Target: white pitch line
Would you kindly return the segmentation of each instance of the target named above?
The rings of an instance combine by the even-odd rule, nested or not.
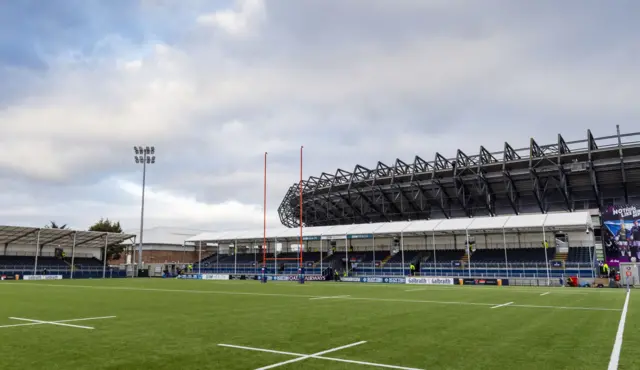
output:
[[[556,306],[534,305],[526,305],[514,304],[509,307],[530,308],[540,308],[549,309],[572,310],[576,310],[599,311],[613,311],[620,312],[621,310],[616,308],[612,308],[590,307],[568,306]]]
[[[627,292],[617,332],[608,367],[608,370],[617,370],[620,356],[621,349],[623,341],[623,337],[626,318],[630,296],[630,291]]]
[[[301,361],[311,358],[315,356],[321,356],[325,354],[338,351],[344,349],[352,347],[366,343],[366,341],[362,341],[347,345],[323,351],[309,355],[286,361],[281,362],[271,365],[262,367],[255,370],[266,370],[282,366],[284,365]]]
[[[77,328],[84,329],[92,330],[95,328],[91,327],[62,323],[49,321],[45,321],[30,319],[13,317],[9,317],[9,319],[29,322],[43,324],[48,324],[61,326]]]
[[[82,318],[79,319],[59,320],[58,320],[51,322],[33,322],[21,324],[16,324],[6,325],[0,326],[0,328],[5,328],[16,327],[27,326],[42,325],[55,322],[56,323],[61,323],[72,322],[81,321],[98,320],[103,319],[116,318],[116,316],[106,316],[102,317]]]
[[[205,294],[237,295],[246,296],[284,297],[293,298],[320,298],[325,296],[320,296],[297,294],[264,293],[252,292],[219,291],[209,290],[190,290],[170,289],[148,288],[122,287],[112,287],[84,285],[49,284],[31,283],[8,283],[1,286],[12,286],[50,287],[71,288],[81,288],[105,290],[139,291],[158,292]],[[401,299],[369,298],[365,297],[348,297],[343,300],[357,300],[377,302],[419,303],[434,304],[457,305],[484,306],[495,306],[495,303],[480,303],[472,302],[450,301],[419,300]],[[570,307],[548,306],[524,305],[511,305],[511,307],[543,308],[548,309],[566,309],[587,310],[610,311],[620,311],[620,309],[593,307]]]
[[[540,294],[540,296],[544,296],[550,294],[550,292],[547,292]]]
[[[319,355],[309,355],[297,353],[264,349],[252,347],[241,346],[226,344],[218,344],[218,346],[231,348],[242,349],[252,351],[262,352],[285,355],[301,357],[306,357],[323,360],[355,364],[360,365],[368,366],[401,370],[424,370],[422,369],[414,368],[383,364],[368,362],[338,358],[328,357],[323,356]]]
[[[515,302],[510,302],[506,303],[498,305],[491,307],[493,309],[497,308],[502,307],[508,306],[513,304]]]
[[[310,300],[318,300],[329,299],[333,299],[348,298],[352,296],[348,295],[343,295],[341,296],[328,296],[320,297],[310,298]]]
[[[405,290],[405,292],[423,291],[428,289],[427,288],[421,288],[417,289],[413,289]]]

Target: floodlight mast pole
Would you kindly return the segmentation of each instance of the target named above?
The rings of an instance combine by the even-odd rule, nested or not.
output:
[[[143,240],[144,218],[145,197],[146,179],[146,164],[155,164],[155,146],[148,147],[150,146],[141,147],[143,146],[134,146],[134,159],[137,164],[142,164],[143,168],[141,206],[140,227],[140,231],[138,245],[138,270],[142,269],[142,256]]]

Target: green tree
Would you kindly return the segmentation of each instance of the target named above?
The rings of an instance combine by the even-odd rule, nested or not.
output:
[[[50,221],[50,224],[46,225],[45,224],[45,228],[56,229],[67,229],[67,224],[62,225],[58,225],[55,221]]]
[[[108,219],[102,218],[88,229],[91,231],[103,232],[118,233],[123,233],[119,220],[118,222],[113,222]],[[107,260],[119,259],[125,248],[125,246],[120,243],[114,245],[110,245],[107,250]]]

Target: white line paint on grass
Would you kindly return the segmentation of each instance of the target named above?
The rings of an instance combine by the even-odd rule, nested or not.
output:
[[[590,307],[568,306],[556,306],[534,305],[526,305],[515,304],[509,306],[511,307],[526,308],[547,309],[571,310],[575,310],[598,311],[613,311],[620,312],[621,310],[616,308],[612,308]]]
[[[544,296],[550,294],[550,292],[547,292],[540,294],[540,296]]]
[[[492,308],[492,309],[508,306],[513,304],[515,302],[507,302],[509,303],[499,304],[501,305],[496,305],[490,308]]]
[[[108,290],[133,291],[163,292],[178,293],[203,294],[237,295],[242,296],[284,297],[291,298],[303,298],[307,299],[314,298],[322,298],[327,296],[321,296],[297,294],[264,293],[254,292],[221,291],[209,290],[190,290],[170,289],[148,288],[100,286],[82,285],[51,284],[29,283],[22,283],[20,284],[6,284],[1,286],[7,286],[12,285],[16,286],[47,287],[72,288]],[[419,303],[428,304],[456,305],[485,306],[492,307],[500,304],[494,303],[484,303],[460,301],[444,301],[426,300],[404,299],[358,297],[349,296],[341,299],[348,300],[378,302]],[[509,306],[513,307],[539,308],[552,309],[564,309],[608,311],[619,311],[621,309],[593,307],[569,307],[547,306],[525,305],[514,305]]]
[[[257,370],[266,370],[281,366],[288,364],[305,360],[311,358],[315,356],[321,356],[325,354],[338,351],[344,349],[360,345],[366,343],[366,341],[361,341],[355,343],[319,352],[294,359],[277,363],[272,365],[267,366],[256,369]]]
[[[21,321],[25,321],[33,323],[44,324],[48,324],[60,326],[71,327],[75,328],[92,330],[94,329],[93,327],[83,326],[57,322],[45,321],[30,319],[13,317],[9,317],[9,319]]]
[[[348,298],[351,296],[349,295],[343,295],[341,296],[328,296],[320,297],[310,298],[310,300],[315,300],[332,299],[341,299]]]
[[[409,292],[422,291],[427,290],[427,288],[421,288],[417,289],[413,289],[405,290],[405,292]]]
[[[332,361],[373,367],[394,369],[401,370],[424,370],[422,369],[414,368],[369,362],[329,357],[327,357],[320,354],[324,354],[351,347],[364,343],[366,342],[358,342],[353,344],[341,347],[340,347],[310,355],[290,352],[272,350],[259,348],[226,344],[218,344],[218,346],[253,351],[270,353],[284,355],[295,356],[299,358],[257,369],[257,370],[264,369],[269,369],[276,366],[280,366],[294,362],[309,359],[314,359]]]
[[[66,325],[62,323],[85,321],[106,319],[115,318],[117,316],[104,316],[102,317],[96,317],[73,319],[65,320],[47,321],[28,319],[11,317],[8,319],[24,321],[29,321],[29,323],[17,324],[6,325],[0,326],[0,328],[5,328],[26,326],[43,325],[49,324],[51,325],[68,326],[73,327],[95,329],[91,327],[83,327],[75,325]]]
[[[624,330],[626,318],[630,296],[630,291],[627,292],[621,315],[617,332],[608,367],[608,370],[617,370],[620,356],[621,349],[623,341]]]

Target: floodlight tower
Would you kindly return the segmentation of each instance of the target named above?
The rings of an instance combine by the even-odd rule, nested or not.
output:
[[[136,164],[141,164],[143,168],[142,187],[141,213],[140,224],[140,230],[138,248],[138,269],[142,268],[142,254],[143,238],[144,216],[145,197],[146,177],[146,166],[148,165],[155,164],[155,146],[148,147],[150,146],[141,147],[143,146],[134,146],[134,159]]]

